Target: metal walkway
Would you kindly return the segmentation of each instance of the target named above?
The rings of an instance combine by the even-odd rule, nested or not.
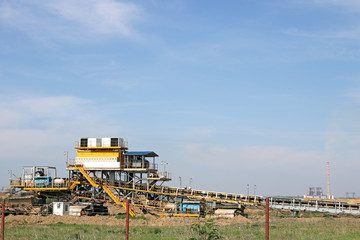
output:
[[[318,212],[324,212],[334,214],[343,214],[360,215],[360,204],[352,205],[345,202],[326,201],[322,200],[313,200],[291,199],[269,198],[269,207],[273,209],[282,210],[289,210],[296,213],[301,211]]]
[[[194,199],[203,199],[213,201],[236,203],[244,205],[265,205],[265,197],[257,196],[251,196],[218,192],[190,189],[171,187],[145,184],[124,182],[125,181],[104,181],[98,178],[91,178],[92,182],[100,186],[108,186],[110,188],[126,190],[134,192],[151,193],[158,195],[164,195]],[[343,214],[360,215],[360,205],[349,204],[345,202],[340,202],[320,200],[287,199],[281,198],[270,198],[270,208],[280,210],[289,210],[293,212],[307,211],[310,212],[325,212],[333,214]]]

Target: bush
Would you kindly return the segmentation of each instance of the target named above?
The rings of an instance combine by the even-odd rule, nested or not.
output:
[[[197,236],[194,238],[190,238],[190,240],[194,240],[198,239],[203,240],[211,240],[220,239],[222,238],[221,234],[220,234],[216,224],[215,225],[214,219],[209,219],[204,222],[200,222],[192,224],[191,229]]]
[[[157,227],[155,228],[154,228],[152,232],[155,234],[159,234],[163,231],[159,228]]]

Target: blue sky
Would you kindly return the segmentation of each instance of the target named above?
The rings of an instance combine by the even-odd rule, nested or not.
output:
[[[167,169],[173,173],[172,185],[177,186],[180,175],[185,185],[192,178],[192,187],[227,192],[246,193],[246,185],[257,186],[257,193],[263,195],[301,195],[311,186],[326,188],[326,162],[330,161],[332,193],[343,197],[347,191],[359,194],[358,183],[360,132],[360,2],[355,0],[229,1],[155,1],[80,0],[72,1],[1,0],[0,5],[0,158],[1,165],[0,186],[8,186],[8,169],[20,173],[22,165],[53,165],[65,174],[65,161],[63,153],[66,149],[74,157],[74,141],[81,137],[123,137],[128,139],[130,150],[153,150],[160,155],[159,161],[168,161]]]

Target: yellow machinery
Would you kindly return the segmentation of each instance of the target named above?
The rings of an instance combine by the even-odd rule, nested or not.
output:
[[[213,203],[219,202],[233,204],[235,208],[241,208],[245,205],[254,205],[260,203],[263,199],[251,196],[173,187],[163,186],[163,183],[171,180],[171,174],[166,171],[159,172],[155,158],[159,156],[155,152],[149,151],[128,151],[127,142],[120,138],[82,138],[74,144],[77,154],[75,159],[66,163],[66,168],[69,172],[69,178],[58,178],[56,175],[56,169],[51,167],[24,167],[22,177],[16,180],[10,180],[10,187],[13,189],[21,189],[27,191],[34,191],[40,196],[51,197],[66,201],[70,201],[75,198],[92,199],[111,202],[122,206],[126,209],[126,199],[131,198],[131,204],[130,213],[133,217],[136,213],[136,209],[149,209],[153,208],[164,209],[167,203],[178,203],[184,200],[202,200]],[[171,209],[174,216],[179,215],[176,209]],[[50,173],[55,170],[55,174]]]

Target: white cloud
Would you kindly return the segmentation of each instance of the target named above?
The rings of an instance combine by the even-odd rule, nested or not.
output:
[[[67,0],[61,1],[51,2],[45,5],[45,9],[52,13],[56,16],[72,22],[77,23],[90,30],[95,32],[108,34],[109,33],[118,33],[122,35],[129,36],[134,35],[129,24],[135,19],[139,13],[139,9],[136,5],[129,3],[124,3],[112,0],[82,0],[78,1]]]
[[[245,187],[247,183],[258,186],[258,193],[267,195],[286,194],[291,194],[295,195],[304,193],[308,186],[325,186],[325,164],[328,159],[324,153],[313,151],[300,151],[293,148],[281,146],[246,146],[242,145],[234,146],[230,146],[219,143],[216,145],[209,145],[197,143],[188,143],[182,146],[182,159],[187,159],[183,164],[190,169],[199,166],[196,170],[191,173],[197,183],[205,187],[222,191],[245,193]]]
[[[71,96],[55,96],[53,97],[33,97],[16,100],[12,98],[2,99],[2,103],[0,106],[0,113],[3,113],[0,123],[0,161],[5,161],[8,159],[19,159],[23,158],[30,161],[41,152],[44,154],[38,158],[50,157],[53,150],[59,151],[59,146],[65,146],[70,144],[80,137],[89,136],[101,136],[115,134],[120,128],[115,126],[107,119],[107,115],[93,102],[87,99],[79,98]],[[21,151],[19,151],[19,145],[21,145]]]
[[[17,99],[13,97],[3,97],[0,107],[0,112],[4,114],[2,120],[0,123],[0,128],[33,128],[31,126],[35,126],[39,127],[46,120],[51,120],[62,121],[71,117],[76,118],[77,117],[76,113],[81,111],[87,104],[91,104],[91,101],[84,99],[71,96],[55,96],[53,97],[30,97],[21,99]]]
[[[44,34],[51,34],[57,37],[68,38],[76,38],[83,34],[93,34],[101,35],[105,34],[116,35],[133,38],[137,35],[132,26],[133,22],[140,17],[141,11],[139,7],[132,3],[126,3],[113,0],[78,0],[46,1],[28,0],[26,1],[3,1],[0,5],[0,19],[8,24],[33,34],[39,35]]]
[[[232,170],[239,170],[250,169],[254,170],[260,166],[267,167],[271,166],[276,167],[287,167],[292,166],[295,164],[299,167],[308,167],[314,164],[314,162],[325,162],[325,155],[314,151],[297,151],[294,149],[288,147],[278,146],[237,146],[229,147],[220,145],[212,146],[196,143],[188,143],[183,146],[185,156],[185,159],[191,159],[191,162],[195,162],[207,164],[220,169],[227,170],[230,165]]]

